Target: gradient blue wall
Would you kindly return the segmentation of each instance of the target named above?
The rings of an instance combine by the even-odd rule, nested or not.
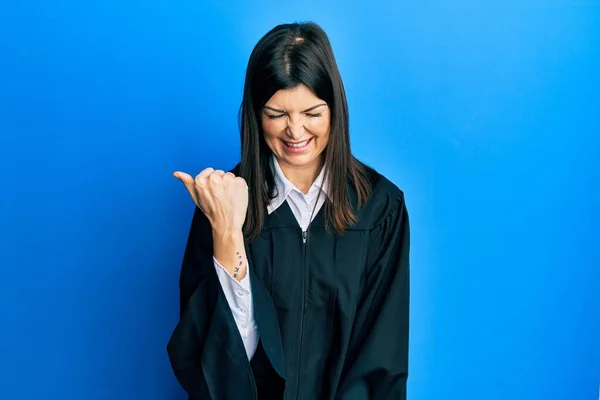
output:
[[[600,380],[600,212],[600,138],[600,3],[580,0],[343,2],[187,1],[4,2],[0,14],[0,399],[184,399],[170,369],[164,348],[177,319],[177,279],[193,205],[181,185],[170,176],[175,168],[195,173],[207,166],[229,168],[237,161],[239,148],[236,118],[247,58],[257,39],[277,23],[310,19],[321,23],[330,35],[348,92],[354,153],[394,180],[406,193],[412,224],[412,303],[410,400],[597,399]]]

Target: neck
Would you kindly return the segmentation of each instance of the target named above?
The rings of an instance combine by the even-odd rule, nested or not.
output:
[[[324,158],[322,154],[319,158],[312,163],[302,166],[293,166],[283,163],[279,164],[284,175],[291,183],[304,193],[307,193],[319,174],[324,164]]]

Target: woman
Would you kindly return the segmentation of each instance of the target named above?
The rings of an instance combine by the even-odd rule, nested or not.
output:
[[[193,399],[405,399],[408,355],[409,268],[409,224],[402,192],[391,182],[353,157],[350,150],[347,105],[341,78],[327,36],[317,24],[280,24],[264,36],[255,47],[248,63],[241,113],[242,160],[230,173],[207,168],[194,178],[180,171],[173,174],[184,183],[196,205],[183,261],[180,281],[181,315],[167,348],[177,380]]]

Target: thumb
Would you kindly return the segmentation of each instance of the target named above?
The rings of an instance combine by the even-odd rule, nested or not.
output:
[[[180,171],[175,171],[174,173],[173,171],[173,176],[178,179],[185,183],[186,181],[193,180],[193,178],[188,174],[184,172]]]
[[[195,188],[195,182],[193,178],[188,174],[180,171],[174,171],[173,176],[181,181],[185,186],[189,192],[195,202],[197,202]]]

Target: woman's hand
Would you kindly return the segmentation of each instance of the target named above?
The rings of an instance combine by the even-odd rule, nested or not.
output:
[[[172,175],[182,181],[196,204],[207,217],[212,227],[214,257],[229,273],[234,279],[241,280],[247,275],[247,256],[245,250],[242,228],[245,220],[248,204],[248,188],[245,180],[229,172],[207,168],[194,178],[183,172],[177,171]]]
[[[195,203],[207,217],[211,224],[214,233],[221,235],[241,231],[246,215],[248,204],[248,187],[244,179],[236,176],[232,173],[207,167],[194,178],[183,172],[177,171],[172,175],[182,181]]]

